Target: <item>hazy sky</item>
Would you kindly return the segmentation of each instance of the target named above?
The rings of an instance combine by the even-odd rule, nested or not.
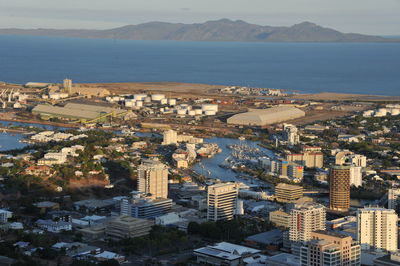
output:
[[[116,27],[128,24],[135,24],[152,21],[195,23],[223,18],[240,19],[253,23],[264,25],[290,25],[305,21],[311,21],[323,26],[332,27],[344,32],[355,32],[367,34],[392,35],[400,35],[400,0],[139,0],[18,0],[0,0],[0,28],[16,27],[21,28],[95,28],[100,29]]]

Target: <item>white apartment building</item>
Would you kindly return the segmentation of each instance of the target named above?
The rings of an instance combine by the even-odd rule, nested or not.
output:
[[[208,205],[207,214],[207,220],[213,221],[222,220],[232,220],[236,211],[238,194],[239,185],[236,183],[218,183],[220,184],[215,184],[208,187],[207,198],[207,207]]]
[[[398,226],[397,228],[398,217],[395,211],[391,209],[387,209],[378,207],[366,207],[357,211],[357,237],[362,249],[368,249],[372,248],[377,250],[392,251],[396,251],[398,248]]]
[[[173,130],[166,130],[168,131],[164,131],[163,136],[163,140],[162,145],[166,145],[177,144],[177,132]]]
[[[292,242],[305,242],[311,240],[311,232],[319,230],[325,230],[326,226],[326,213],[324,205],[313,203],[307,202],[307,203],[296,205],[295,208],[291,210],[291,222],[289,232],[289,240]]]
[[[353,186],[359,187],[362,186],[362,167],[360,166],[351,166],[350,169],[350,185]]]
[[[352,154],[347,157],[349,161],[350,164],[359,167],[366,167],[367,165],[367,157],[363,155],[356,154]]]
[[[291,124],[284,124],[283,127],[283,131],[284,140],[287,141],[288,145],[295,145],[299,143],[300,139],[297,127]]]
[[[141,164],[138,168],[138,191],[143,193],[148,194],[153,198],[168,198],[168,168],[166,165],[155,159],[146,159],[148,160],[143,160]]]

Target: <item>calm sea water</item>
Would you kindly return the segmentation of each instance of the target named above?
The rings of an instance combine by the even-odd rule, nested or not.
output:
[[[243,85],[298,90],[302,92],[319,92],[323,91],[391,95],[400,95],[400,43],[383,44],[373,43],[264,43],[145,41],[101,40],[22,36],[0,36],[0,80],[17,83],[24,83],[30,81],[59,82],[67,76],[77,82],[134,82],[169,81],[232,85]]]

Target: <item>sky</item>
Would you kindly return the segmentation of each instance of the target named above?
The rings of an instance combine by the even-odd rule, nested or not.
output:
[[[206,21],[227,18],[235,20],[240,19],[254,24],[277,26],[288,26],[305,21],[313,22],[326,27],[330,27],[345,32],[352,32],[377,35],[400,35],[400,0],[67,0],[0,0],[0,28],[45,28],[106,29],[131,24],[137,24],[152,21],[191,23],[201,23]]]

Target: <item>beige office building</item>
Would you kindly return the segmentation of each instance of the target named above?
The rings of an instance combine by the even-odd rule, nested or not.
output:
[[[149,159],[147,160],[143,160],[142,164],[138,168],[138,191],[148,194],[153,198],[168,198],[168,168],[166,165],[155,159]]]
[[[143,219],[135,218],[128,216],[119,216],[113,220],[107,225],[105,233],[109,237],[115,239],[133,238],[148,235],[150,231],[152,226],[154,225],[154,221]]]
[[[330,203],[330,209],[344,212],[348,211],[350,206],[350,183],[351,173],[350,166],[335,166],[330,169],[329,180]]]
[[[346,265],[351,266],[361,265],[361,250],[360,245],[349,236],[341,235],[335,232],[321,231],[311,232],[311,240],[305,245],[300,248],[300,266],[318,266],[322,265],[327,266],[342,266]]]
[[[370,249],[372,248],[377,250],[392,251],[396,251],[398,248],[398,228],[397,224],[398,220],[398,216],[394,210],[376,207],[366,207],[362,209],[358,209],[357,214],[357,238],[361,245],[362,249]]]
[[[279,210],[268,213],[270,214],[269,215],[269,221],[275,225],[276,226],[286,228],[290,228],[291,224],[291,215],[283,211]]]
[[[281,183],[275,186],[275,197],[278,202],[292,203],[299,199],[303,196],[303,188],[300,186],[292,185],[284,183]]]
[[[207,210],[207,219],[211,221],[224,220],[229,220],[233,219],[236,210],[238,194],[239,185],[236,183],[221,183],[219,184],[215,184],[208,187],[207,200],[208,209]]]
[[[286,155],[286,160],[290,162],[294,162],[309,168],[322,168],[323,166],[323,153],[318,151],[305,151],[302,153],[294,154],[290,154]]]

